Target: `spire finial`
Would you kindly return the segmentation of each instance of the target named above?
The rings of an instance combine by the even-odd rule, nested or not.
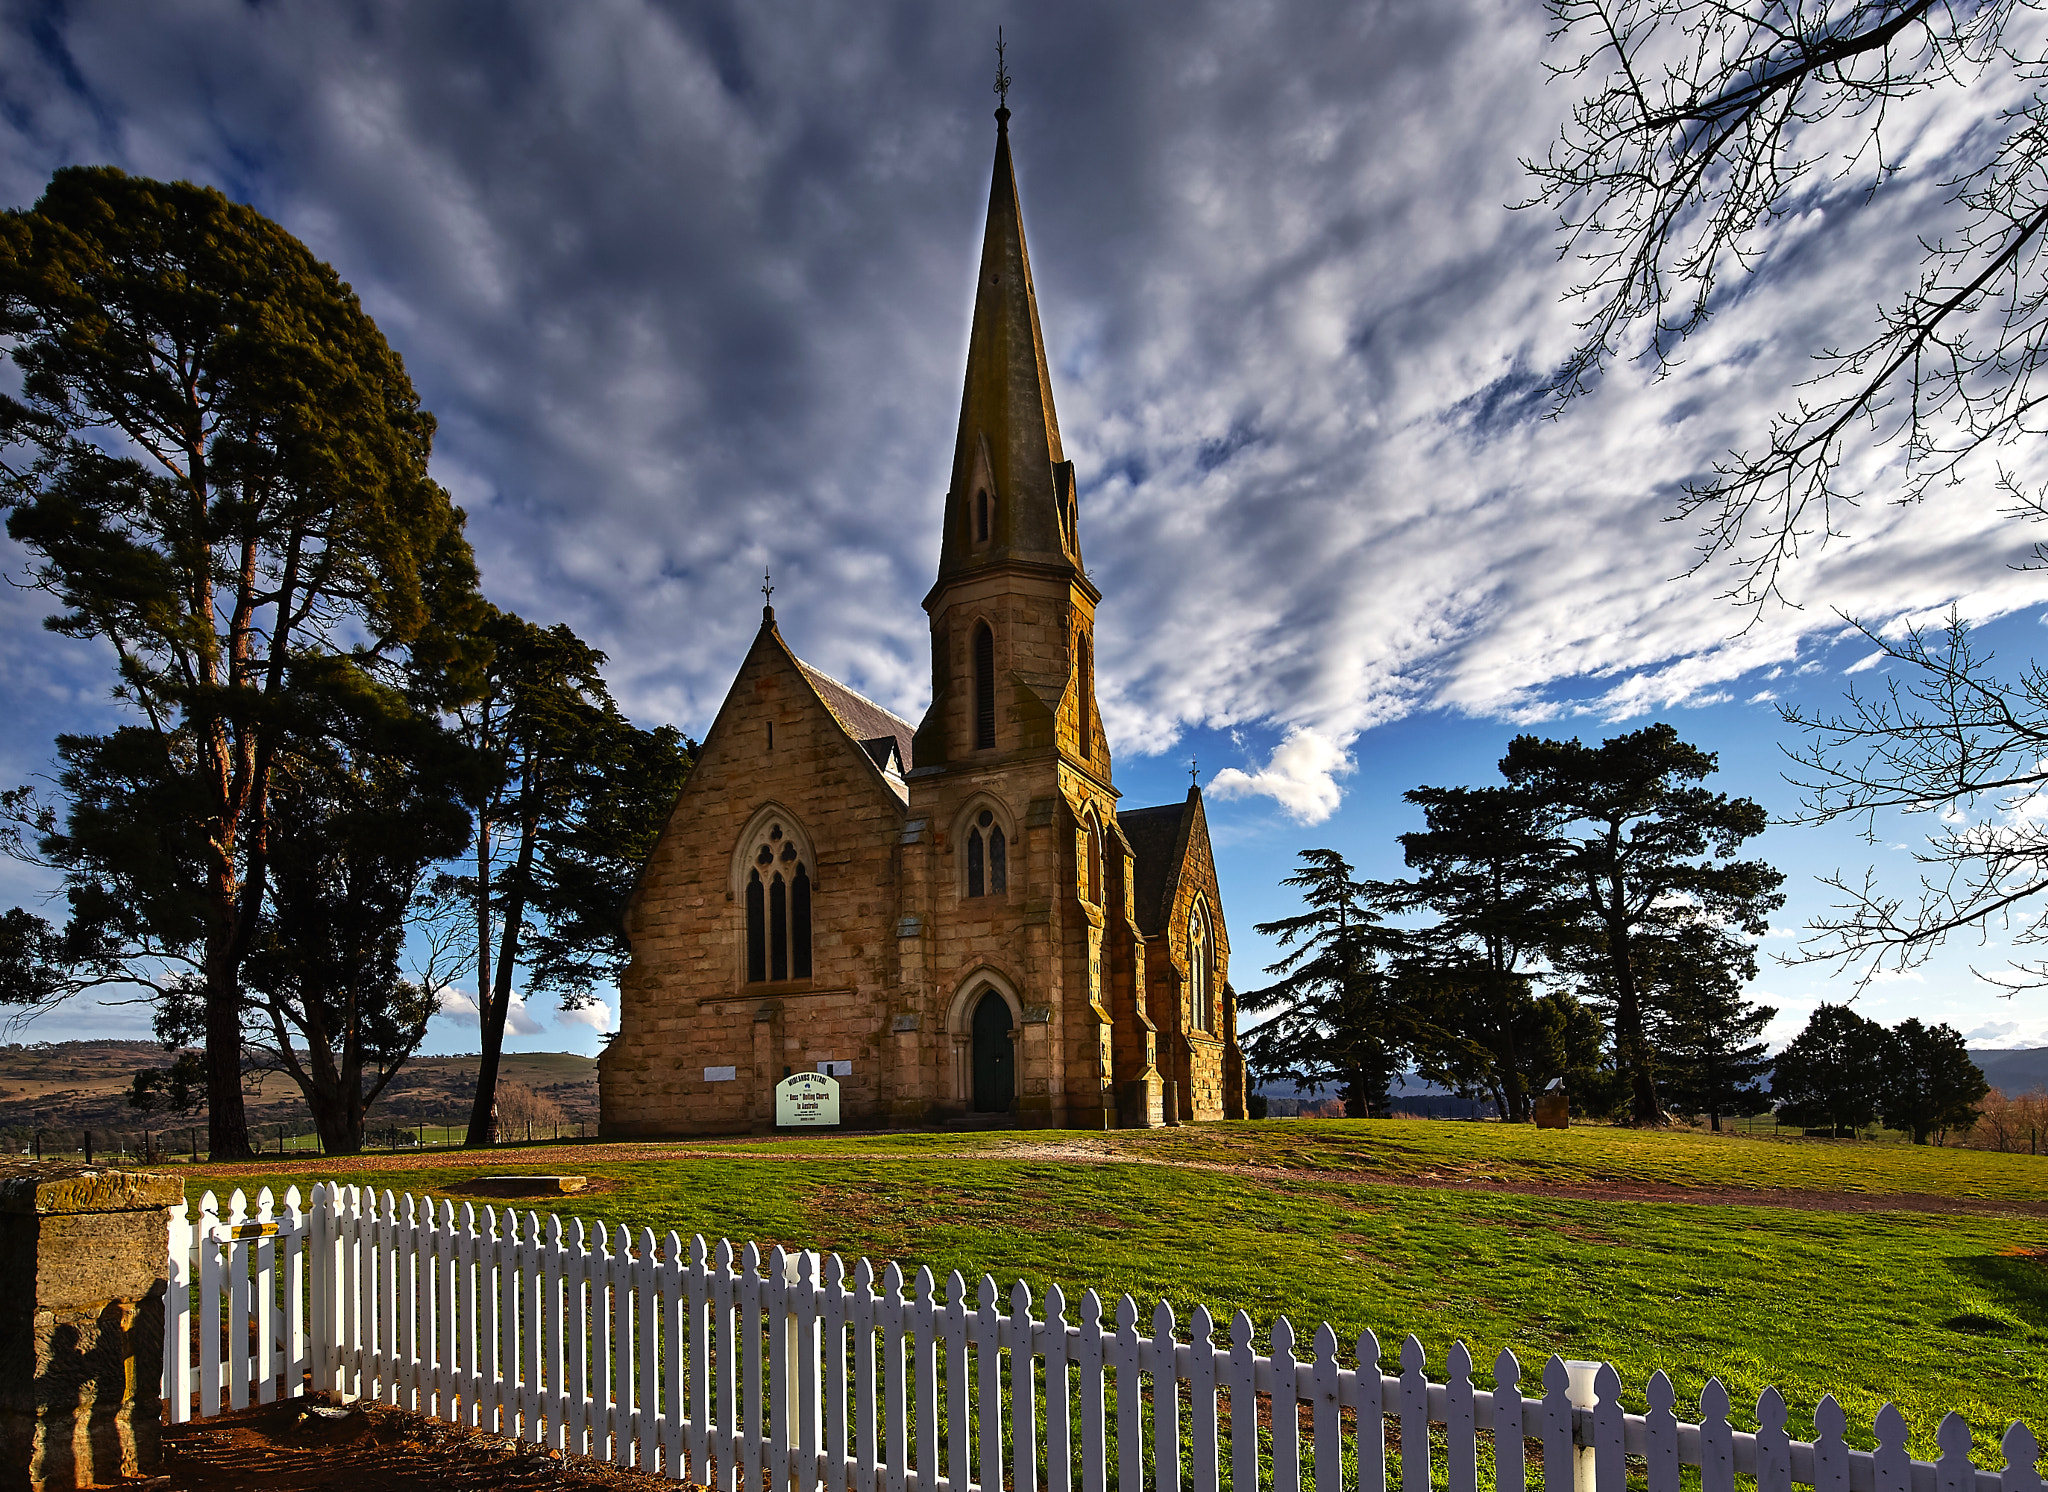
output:
[[[1191,756],[1189,765],[1190,769],[1191,787],[1198,787],[1198,763],[1196,757]]]
[[[1007,91],[1012,81],[1005,64],[1005,46],[1001,27],[999,25],[998,42],[998,67],[993,90],[999,94],[999,107],[995,115],[1001,132],[1005,132],[1010,112],[1007,108]]]
[[[771,583],[771,574],[765,567],[762,587],[761,588],[764,599],[763,616],[765,621],[772,621],[774,617],[772,605],[772,596],[774,588]]]

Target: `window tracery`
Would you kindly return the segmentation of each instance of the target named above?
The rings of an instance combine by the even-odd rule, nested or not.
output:
[[[1007,890],[1007,839],[1003,828],[991,810],[984,808],[976,816],[967,833],[967,896],[971,898],[1005,894]]]
[[[760,824],[751,840],[744,882],[746,980],[750,983],[808,979],[812,977],[812,884],[808,851],[778,818],[772,816]]]
[[[1214,1029],[1214,947],[1213,934],[1203,907],[1198,901],[1190,912],[1187,930],[1188,983],[1193,1029],[1211,1034]]]

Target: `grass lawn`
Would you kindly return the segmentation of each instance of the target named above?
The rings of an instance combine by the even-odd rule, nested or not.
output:
[[[1664,1367],[1687,1402],[1717,1372],[1740,1405],[1774,1382],[1792,1402],[1794,1429],[1810,1434],[1813,1403],[1830,1390],[1845,1404],[1856,1444],[1887,1397],[1908,1415],[1917,1456],[1932,1458],[1939,1414],[1960,1408],[1978,1434],[1984,1463],[2008,1420],[2023,1417],[2048,1437],[2048,1157],[1577,1128],[1564,1132],[1445,1122],[1271,1121],[1145,1133],[825,1136],[680,1145],[651,1159],[608,1159],[605,1147],[547,1149],[546,1169],[571,1169],[616,1184],[598,1196],[562,1200],[555,1210],[592,1221],[833,1250],[1044,1287],[1057,1279],[1072,1300],[1086,1287],[1172,1301],[1182,1316],[1199,1300],[1222,1318],[1243,1307],[1262,1327],[1286,1313],[1303,1338],[1325,1319],[1347,1340],[1371,1326],[1392,1359],[1407,1332],[1421,1337],[1435,1373],[1451,1340],[1462,1338],[1486,1368],[1503,1345],[1522,1359],[1526,1392],[1549,1352],[1613,1361],[1637,1409],[1648,1374]],[[465,1176],[538,1168],[516,1146],[498,1153],[191,1167],[187,1193],[339,1180],[461,1197]],[[1710,1204],[1544,1194],[1612,1188],[1716,1193]],[[1869,1211],[1873,1193],[1959,1199],[1977,1213],[1940,1214],[1934,1202]],[[1830,1210],[1830,1194],[1866,1210]]]

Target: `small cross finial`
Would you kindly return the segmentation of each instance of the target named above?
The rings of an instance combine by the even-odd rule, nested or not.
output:
[[[764,568],[764,577],[761,589],[764,596],[764,604],[771,604],[774,587],[772,585],[770,572]]]
[[[1198,763],[1196,757],[1191,756],[1189,765],[1190,769],[1191,787],[1198,786]]]
[[[1001,27],[999,25],[998,46],[998,68],[993,90],[999,94],[999,103],[998,120],[1006,122],[1008,116],[1007,105],[1007,91],[1012,81],[1005,64],[1005,46]]]

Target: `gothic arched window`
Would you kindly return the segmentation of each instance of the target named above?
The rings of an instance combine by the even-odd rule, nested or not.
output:
[[[1190,912],[1187,933],[1188,984],[1193,1029],[1212,1033],[1214,1025],[1213,1013],[1214,943],[1207,917],[1199,903]]]
[[[995,723],[996,719],[994,641],[992,631],[986,622],[977,622],[973,636],[974,700],[975,704],[975,749],[992,749],[995,745]]]
[[[976,897],[1005,893],[1007,889],[1007,843],[1003,828],[989,809],[982,809],[967,835],[967,897]]]
[[[812,885],[807,863],[808,854],[778,818],[764,821],[752,839],[744,886],[746,977],[749,982],[799,980],[812,978]]]
[[[1102,903],[1103,859],[1103,845],[1100,827],[1091,816],[1088,826],[1087,845],[1087,894],[1090,901],[1098,905]]]

